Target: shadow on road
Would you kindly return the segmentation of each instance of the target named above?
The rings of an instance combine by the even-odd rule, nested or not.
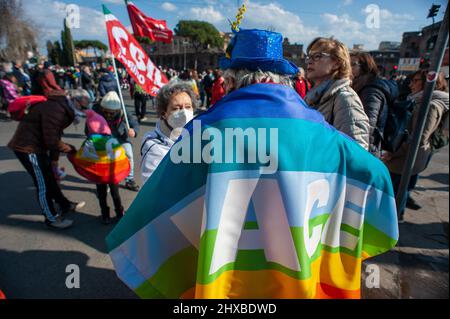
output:
[[[36,191],[31,177],[26,171],[13,171],[0,174],[0,185],[2,185],[2,189],[0,193],[0,220],[7,213],[16,210],[25,212],[34,213],[39,209],[38,203],[36,197]]]
[[[421,176],[420,179],[427,179],[440,183],[444,185],[449,185],[449,174],[440,173],[436,173],[428,176]]]
[[[20,253],[7,250],[0,250],[0,273],[14,273],[14,276],[0,276],[0,287],[8,299],[23,298],[102,298],[136,298],[135,294],[118,279],[114,271],[100,268],[91,267],[87,265],[89,258],[86,254],[74,251],[47,251],[31,250]],[[80,288],[76,288],[70,289],[66,287],[66,279],[72,272],[66,273],[66,267],[71,264],[76,264],[79,268]],[[14,271],[10,270],[14,267]]]
[[[73,183],[88,184],[93,185],[93,183],[85,179],[77,177],[78,176],[70,175],[69,174],[65,176],[62,182],[64,185],[64,181],[73,182]]]
[[[407,298],[448,299],[449,295],[448,284],[448,255],[444,257],[438,256],[429,256],[418,253],[412,253],[398,252],[400,264],[399,265],[401,270],[399,277],[399,285],[401,292],[400,294],[401,298]]]
[[[361,292],[363,298],[376,299],[408,299],[413,298],[418,299],[429,298],[448,299],[448,269],[449,263],[447,255],[439,256],[430,256],[419,252],[415,253],[409,253],[396,250],[393,250],[375,257],[367,259],[362,265]],[[366,284],[366,279],[371,272],[366,272],[368,264],[380,266],[385,271],[380,273],[380,286],[377,288],[369,288]]]
[[[416,186],[414,190],[417,191],[424,191],[422,192],[431,191],[436,191],[445,192],[449,192],[449,188],[448,186],[440,187],[425,187],[427,188]]]
[[[11,216],[1,218],[0,223],[3,225],[14,227],[19,231],[30,231],[44,233],[45,236],[50,236],[55,235],[73,238],[80,242],[85,244],[99,252],[107,254],[107,249],[105,239],[115,226],[115,224],[105,225],[101,224],[100,216],[94,216],[80,212],[71,213],[66,217],[74,221],[73,226],[64,230],[57,230],[47,227],[44,223],[44,217],[34,218],[32,219],[21,216],[20,212],[16,211]],[[33,212],[35,217],[40,211],[40,210]]]
[[[7,160],[16,159],[16,157],[13,151],[6,146],[0,146],[0,161],[3,160]]]
[[[30,230],[49,233],[57,231],[59,235],[71,237],[103,253],[107,253],[105,238],[115,225],[113,224],[106,226],[101,224],[100,219],[100,209],[96,207],[95,215],[82,212],[77,212],[69,214],[67,218],[74,220],[74,227],[61,231],[50,229],[43,223],[45,217],[41,216],[41,210],[38,203],[34,186],[31,178],[28,173],[21,171],[16,172],[10,172],[0,175],[0,185],[9,185],[3,189],[0,193],[0,224],[20,228],[24,231]],[[96,194],[96,190],[82,187],[64,186],[61,189],[73,189]],[[32,217],[37,215],[42,218]]]
[[[13,120],[11,119],[8,117],[7,117],[5,112],[4,111],[0,111],[0,122],[10,122]]]
[[[400,233],[398,247],[410,247],[428,249],[448,249],[449,245],[448,230],[448,223],[440,223],[418,224],[411,223],[405,222],[399,226]]]
[[[65,185],[64,182],[62,182],[60,187],[64,194],[64,191],[73,191],[88,192],[93,194],[96,196],[97,194],[95,189],[83,187],[71,186]]]

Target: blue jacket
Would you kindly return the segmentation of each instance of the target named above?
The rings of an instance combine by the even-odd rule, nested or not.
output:
[[[98,87],[98,91],[101,97],[102,97],[111,91],[116,91],[119,95],[119,89],[118,91],[117,83],[114,77],[111,73],[107,73],[109,74],[105,74],[100,78]]]

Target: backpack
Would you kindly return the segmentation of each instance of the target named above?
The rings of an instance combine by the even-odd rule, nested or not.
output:
[[[31,95],[29,96],[25,96],[19,97],[17,98],[8,105],[8,112],[10,113],[11,119],[18,121],[21,121],[24,117],[29,111],[32,106],[38,103],[47,101],[47,98],[45,96],[35,95]]]
[[[447,108],[442,117],[437,129],[434,131],[430,138],[430,142],[432,150],[435,151],[440,149],[444,147],[449,144],[449,136],[448,132],[449,128],[449,111]]]
[[[382,137],[381,138],[381,148],[386,151],[393,153],[397,151],[408,138],[410,133],[408,130],[408,127],[412,117],[412,113],[415,105],[415,102],[411,100],[399,101],[401,100],[396,100],[388,104],[388,109],[386,122]]]

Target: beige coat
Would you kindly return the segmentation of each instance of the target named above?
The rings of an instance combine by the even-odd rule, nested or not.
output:
[[[308,105],[322,113],[326,121],[339,130],[355,140],[359,144],[367,150],[369,147],[369,135],[370,129],[369,120],[365,112],[361,101],[357,94],[350,86],[350,80],[346,79],[341,79],[324,83],[318,87],[309,91],[305,98]]]
[[[417,157],[413,168],[412,175],[418,174],[426,169],[432,150],[430,143],[430,139],[435,130],[438,128],[444,113],[449,110],[449,93],[441,91],[434,91],[431,98],[429,111],[422,136],[420,142]],[[391,158],[385,162],[390,171],[396,174],[402,174],[405,163],[410,140],[402,145],[400,149],[396,153],[392,154]],[[409,132],[413,132],[416,126],[420,106],[422,97],[422,91],[417,94],[412,96],[416,103],[416,107],[414,108],[412,120],[409,126]],[[411,133],[410,138],[413,137]]]

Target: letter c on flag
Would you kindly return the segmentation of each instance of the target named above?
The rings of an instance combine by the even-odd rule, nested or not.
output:
[[[126,32],[122,28],[115,26],[113,27],[112,28],[112,33],[115,40],[118,44],[120,47],[121,52],[124,56],[127,52],[127,48],[123,46],[122,41],[122,39],[128,42],[128,36]]]

